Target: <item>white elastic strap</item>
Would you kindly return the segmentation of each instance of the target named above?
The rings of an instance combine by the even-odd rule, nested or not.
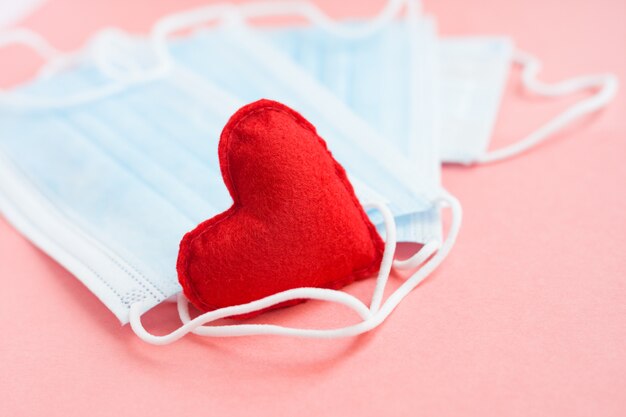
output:
[[[438,239],[436,240],[432,240],[426,243],[419,251],[409,258],[404,260],[394,260],[393,267],[399,270],[411,270],[416,268],[420,265],[441,248],[441,243]]]
[[[141,322],[140,314],[143,310],[141,301],[132,305],[129,314],[131,327],[142,340],[154,344],[168,344],[173,342],[203,325],[222,318],[250,313],[257,311],[288,301],[300,299],[314,299],[339,303],[351,308],[365,320],[371,316],[371,311],[357,298],[341,291],[318,288],[299,288],[285,291],[245,304],[223,308],[205,313],[190,321],[184,322],[183,326],[164,336],[155,336],[146,331]],[[383,217],[387,238],[377,282],[386,281],[390,272],[396,245],[395,222],[393,215],[386,205],[379,203],[370,203],[369,206],[380,211]],[[180,303],[187,303],[182,295],[178,297],[179,313],[182,307]],[[233,326],[214,326],[224,328],[233,328]],[[188,312],[180,317],[188,317]],[[380,291],[377,286],[375,294]]]
[[[165,75],[168,69],[159,61],[152,67],[144,67],[136,60],[137,48],[137,44],[133,39],[129,38],[128,34],[117,28],[112,27],[101,30],[92,40],[88,48],[88,52],[95,64],[102,73],[111,80],[132,83],[133,81],[140,82],[150,79],[154,79],[161,75]]]
[[[275,1],[249,2],[236,5],[225,3],[206,6],[174,14],[161,19],[153,26],[152,33],[155,39],[163,40],[173,33],[185,29],[205,24],[235,15],[246,19],[273,16],[298,16],[303,17],[330,33],[339,37],[350,38],[362,38],[375,33],[390,22],[400,11],[402,7],[408,0],[388,0],[382,10],[366,24],[355,26],[349,26],[334,20],[326,14],[313,3],[306,1]]]
[[[0,49],[12,45],[22,45],[31,49],[35,52],[42,58],[47,61],[53,59],[62,53],[55,48],[39,34],[31,30],[23,28],[18,28],[7,32],[0,34]]]
[[[395,224],[393,216],[385,205],[374,206],[382,212],[385,221],[386,237],[384,254],[369,311],[358,299],[343,292],[316,288],[301,288],[283,292],[243,305],[224,308],[203,314],[191,320],[186,299],[181,295],[178,300],[178,309],[183,325],[172,333],[161,336],[152,335],[142,326],[140,314],[141,303],[132,305],[130,311],[130,321],[133,331],[143,340],[149,343],[160,345],[172,343],[190,332],[201,336],[228,337],[266,334],[315,338],[332,338],[354,336],[368,331],[379,325],[395,308],[401,300],[440,264],[450,251],[457,237],[461,221],[461,209],[458,200],[446,193],[437,204],[449,204],[453,213],[453,219],[449,234],[441,248],[424,266],[406,281],[378,308],[376,300],[381,298],[391,269],[395,247]],[[225,317],[243,314],[269,307],[278,303],[295,299],[315,299],[340,303],[357,311],[363,320],[359,324],[333,329],[311,329],[293,328],[267,324],[247,324],[204,326],[206,324]]]
[[[542,96],[555,97],[566,95],[591,89],[599,89],[595,94],[574,104],[532,133],[516,143],[497,150],[487,152],[475,161],[482,164],[500,161],[520,154],[537,145],[583,116],[590,114],[606,106],[615,97],[618,87],[618,81],[616,76],[612,74],[603,74],[583,76],[552,84],[543,83],[537,77],[541,67],[541,63],[538,59],[523,51],[515,51],[514,61],[523,66],[522,81],[525,88],[529,91]]]
[[[348,26],[333,19],[326,14],[313,3],[305,1],[294,1],[286,4],[285,2],[252,2],[241,4],[241,15],[248,18],[258,17],[288,15],[301,16],[333,35],[344,38],[355,39],[366,37],[372,35],[388,24],[393,18],[399,14],[402,7],[408,0],[388,0],[381,11],[367,23],[356,26]]]
[[[54,109],[75,106],[110,96],[124,91],[129,87],[135,84],[149,82],[165,75],[168,69],[159,63],[152,68],[131,75],[125,80],[116,80],[107,84],[75,93],[57,97],[43,97],[17,93],[0,90],[0,107],[22,110]],[[40,76],[48,76],[81,60],[80,54],[62,54],[52,47],[39,35],[34,32],[24,29],[19,29],[0,36],[0,47],[12,44],[22,44],[32,48],[48,61],[41,71]],[[122,49],[119,31],[117,38],[110,36],[111,40],[115,40],[117,44],[113,42],[96,42],[89,51],[96,57],[101,57],[111,52],[112,48]],[[112,70],[107,66],[103,66],[103,71],[106,75]],[[102,65],[103,61],[95,63]]]
[[[263,334],[315,338],[334,338],[355,336],[369,331],[381,324],[407,295],[433,271],[437,268],[450,252],[457,238],[462,220],[462,209],[457,199],[446,192],[443,196],[435,202],[439,205],[448,205],[452,211],[452,222],[447,238],[439,251],[415,273],[402,284],[395,292],[390,295],[381,308],[374,313],[367,319],[357,324],[335,329],[307,329],[291,328],[273,325],[258,324],[248,325],[244,324],[221,326],[200,326],[192,332],[197,335],[219,337],[258,335]],[[179,313],[182,321],[185,322],[190,319],[184,298],[179,305]]]
[[[61,58],[68,56],[54,47],[44,38],[38,33],[26,28],[17,28],[0,34],[0,49],[13,45],[22,45],[32,50],[46,62],[39,70],[37,77],[44,77],[50,74],[50,70],[49,64],[53,62],[58,63],[70,60]],[[5,89],[0,89],[0,99],[5,96],[14,97],[15,95],[11,93],[7,93]]]
[[[259,17],[277,15],[297,15],[305,17],[335,35],[350,38],[359,38],[376,32],[396,15],[407,0],[388,0],[380,14],[367,24],[349,27],[333,20],[312,3],[299,1],[289,2],[263,2],[234,5],[226,3],[208,6],[172,15],[157,21],[152,30],[152,42],[157,59],[156,65],[152,68],[138,72],[129,66],[133,73],[127,77],[119,72],[119,69],[103,60],[113,47],[117,51],[123,51],[119,38],[111,38],[112,45],[102,42],[98,43],[90,50],[104,74],[115,75],[113,81],[104,85],[61,97],[39,97],[0,90],[0,107],[21,110],[53,109],[70,107],[105,98],[124,91],[133,85],[152,81],[167,75],[172,67],[172,60],[165,42],[169,35],[179,30],[198,25],[214,20],[227,20],[234,17],[241,18]],[[61,54],[39,35],[26,29],[18,29],[0,36],[0,47],[11,44],[23,44],[32,48],[48,61],[42,72],[43,77],[52,74],[82,59],[79,53]]]
[[[375,33],[390,22],[400,11],[404,3],[410,0],[388,0],[381,12],[368,23],[357,26],[348,26],[331,18],[327,15],[313,3],[306,1],[281,1],[249,2],[238,5],[228,4],[216,4],[198,8],[170,15],[157,21],[151,31],[152,44],[157,55],[164,66],[170,66],[172,60],[166,42],[171,35],[179,31],[204,25],[214,21],[237,21],[244,19],[273,16],[301,16],[335,36],[351,39],[356,39],[368,36]]]

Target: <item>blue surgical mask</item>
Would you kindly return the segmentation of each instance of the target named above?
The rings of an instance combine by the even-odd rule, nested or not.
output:
[[[327,290],[305,289],[277,297],[318,298],[354,305],[364,318],[363,332],[376,326],[418,282],[443,260],[453,243],[461,220],[457,201],[439,188],[437,171],[432,179],[420,178],[421,168],[412,164],[401,145],[386,140],[326,88],[270,45],[254,38],[246,28],[236,24],[217,29],[219,38],[199,34],[166,46],[174,58],[163,66],[144,39],[131,39],[118,31],[104,32],[82,53],[57,59],[48,67],[47,76],[0,98],[0,208],[15,226],[85,283],[123,323],[135,319],[134,329],[141,334],[137,322],[139,315],[180,291],[175,269],[180,238],[199,223],[227,209],[232,202],[222,181],[217,160],[217,138],[228,118],[239,106],[261,97],[272,97],[302,112],[317,128],[338,161],[346,168],[362,202],[375,204],[368,213],[387,238],[386,254],[370,309],[365,312],[353,296]],[[381,304],[382,293],[390,267],[396,238],[425,244],[424,248],[408,261],[396,262],[396,268],[413,267],[428,259],[441,245],[439,210],[444,203],[455,208],[455,227],[440,251],[427,261],[430,266],[408,281],[389,303]],[[429,171],[439,167],[435,153],[427,161]],[[196,56],[219,56],[223,53],[220,65]],[[227,313],[218,310],[212,317]],[[270,57],[272,65],[262,61]]]
[[[250,101],[263,97],[273,97],[299,110],[305,117],[314,120],[323,136],[333,143],[333,138],[345,134],[358,139],[351,145],[352,150],[360,147],[371,150],[389,171],[401,172],[401,180],[418,190],[420,195],[433,196],[440,190],[440,155],[438,135],[438,116],[435,83],[429,82],[434,78],[436,57],[434,24],[430,21],[420,22],[417,8],[412,7],[399,25],[389,25],[366,36],[343,37],[322,28],[327,43],[337,42],[337,50],[341,52],[347,48],[364,52],[359,62],[349,62],[351,70],[341,72],[341,62],[332,62],[332,58],[341,55],[328,48],[318,46],[316,50],[329,55],[321,64],[331,61],[327,77],[322,74],[311,74],[277,45],[259,40],[258,35],[239,18],[232,18],[229,27],[199,31],[191,37],[174,44],[169,51],[174,60],[202,79],[217,80],[219,85]],[[400,240],[422,242],[441,239],[441,222],[438,209],[426,209],[408,216],[396,216]],[[376,58],[380,49],[388,51],[401,61],[390,60],[389,64],[382,67]],[[179,19],[177,15],[160,23],[166,27]],[[408,169],[400,171],[397,164],[402,160]],[[375,142],[388,144],[377,149],[372,146]],[[361,159],[356,154],[344,160]],[[389,44],[389,40],[395,40],[397,45]],[[404,84],[405,78],[409,79],[408,87]],[[373,52],[371,45],[380,48]]]

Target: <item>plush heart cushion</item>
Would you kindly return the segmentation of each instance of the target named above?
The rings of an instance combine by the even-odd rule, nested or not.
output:
[[[202,223],[182,238],[177,266],[178,276],[186,296],[195,307],[203,311],[245,303],[285,290],[302,287],[340,288],[356,280],[372,276],[378,271],[384,247],[383,242],[359,203],[343,168],[334,160],[323,139],[318,136],[314,127],[299,114],[281,103],[261,99],[242,108],[232,116],[222,132],[219,145],[219,157],[222,175],[234,202],[228,210]]]

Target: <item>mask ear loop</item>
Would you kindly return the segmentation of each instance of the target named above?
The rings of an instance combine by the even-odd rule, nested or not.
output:
[[[244,336],[265,334],[313,338],[328,338],[351,337],[370,331],[382,323],[409,293],[443,262],[453,247],[459,232],[462,220],[462,207],[456,198],[444,191],[441,196],[435,202],[437,206],[448,207],[452,210],[452,223],[447,236],[439,251],[433,256],[416,272],[410,277],[395,291],[387,299],[381,308],[374,313],[367,319],[357,324],[337,329],[301,329],[270,325],[248,325],[244,324],[225,326],[201,326],[192,331],[196,335],[217,337],[230,336]],[[179,313],[184,323],[189,318],[187,302],[182,296],[179,300]]]
[[[319,288],[298,288],[271,295],[262,299],[240,305],[223,308],[205,313],[191,320],[189,316],[187,301],[182,293],[178,297],[178,310],[184,325],[167,335],[159,336],[151,334],[143,327],[141,320],[142,302],[131,305],[129,315],[131,327],[138,337],[147,342],[153,344],[162,345],[171,343],[191,332],[202,334],[198,328],[208,323],[224,318],[248,313],[264,309],[283,302],[298,299],[311,299],[334,302],[344,305],[354,310],[364,321],[372,317],[372,312],[357,298],[344,292],[335,290]],[[266,324],[252,325],[211,326],[204,329],[210,329],[211,336],[241,336],[251,334],[278,334],[295,336],[314,334],[314,329],[298,329]],[[386,205],[379,203],[371,203],[371,207],[378,209],[383,216],[386,233],[385,247],[378,276],[377,281],[385,283],[390,272],[396,245],[395,222],[393,215]]]
[[[152,33],[156,39],[162,40],[172,33],[184,29],[196,26],[225,17],[233,17],[254,18],[272,16],[301,16],[333,35],[345,38],[359,38],[366,37],[375,33],[390,22],[400,11],[403,5],[409,1],[413,2],[416,0],[387,0],[381,11],[366,24],[362,24],[357,27],[351,27],[332,19],[313,3],[308,1],[267,1],[242,3],[238,5],[224,4],[215,4],[173,14],[157,21],[153,27]]]
[[[115,80],[108,84],[63,97],[38,97],[0,90],[0,107],[29,110],[66,108],[105,98],[123,92],[133,85],[150,82],[161,78],[168,74],[172,67],[172,61],[164,41],[172,32],[212,20],[232,18],[236,16],[254,17],[274,14],[281,15],[297,14],[306,17],[330,32],[339,36],[357,38],[374,33],[389,22],[399,11],[406,0],[388,0],[382,12],[367,25],[357,28],[346,27],[330,18],[312,3],[299,1],[290,3],[280,2],[253,3],[236,6],[225,4],[215,5],[169,16],[157,22],[152,31],[152,42],[157,59],[157,64],[148,70],[134,71],[128,78],[101,58],[106,55],[108,48],[120,48],[119,39],[114,39],[119,43],[110,45],[103,42],[96,43],[92,52],[98,60],[97,65],[102,68],[104,74],[116,74]],[[40,75],[47,76],[80,60],[80,53],[62,54],[54,48],[42,37],[36,33],[25,29],[18,29],[0,36],[0,48],[10,44],[22,44],[30,47],[49,62],[42,70]]]
[[[458,199],[443,189],[441,196],[435,200],[435,204],[440,207],[448,207],[451,211],[452,219],[449,231],[443,243],[437,252],[416,272],[410,277],[393,293],[386,300],[378,315],[382,316],[381,321],[385,319],[412,290],[414,289],[438,267],[448,255],[456,242],[461,227],[463,214],[461,205]]]
[[[388,248],[391,242],[396,242],[396,234],[395,221],[391,212],[387,210],[383,211],[379,207],[387,208],[380,203],[373,203],[371,204],[364,204],[364,208],[373,207],[378,209],[383,212],[386,235],[386,244],[381,263],[381,266],[370,304],[369,313],[374,314],[378,311],[388,280],[390,272],[386,265],[390,264],[395,265],[393,259],[395,251],[395,243],[393,244],[393,248]],[[188,302],[182,293],[178,295],[177,302],[179,315],[183,323],[187,323],[191,320],[188,306]],[[433,253],[423,254],[424,247],[414,257],[420,256],[424,261]],[[362,316],[363,319],[369,318],[363,315]]]
[[[523,66],[522,81],[525,88],[534,93],[549,97],[557,97],[596,88],[599,89],[596,94],[580,101],[571,106],[535,131],[518,142],[500,149],[486,152],[483,156],[478,158],[475,162],[483,164],[495,162],[516,156],[539,144],[577,119],[585,115],[590,114],[606,106],[615,97],[618,87],[618,81],[615,75],[611,74],[588,75],[574,78],[553,84],[542,83],[537,77],[541,67],[541,63],[538,59],[523,51],[515,51],[514,61]]]
[[[137,336],[148,343],[162,345],[171,343],[191,332],[197,335],[208,337],[227,337],[257,335],[277,335],[312,338],[327,338],[350,337],[369,331],[381,324],[391,313],[404,297],[441,264],[448,254],[456,241],[462,219],[462,211],[457,199],[445,192],[436,202],[437,205],[446,205],[452,208],[452,222],[449,233],[440,250],[433,256],[414,274],[408,279],[388,298],[380,309],[374,307],[374,302],[367,312],[361,307],[362,303],[355,298],[343,292],[316,288],[306,288],[291,290],[250,303],[213,311],[201,315],[192,320],[189,314],[187,301],[181,293],[178,298],[178,311],[184,325],[168,335],[158,336],[147,333],[140,320],[141,303],[131,305],[130,323]],[[206,326],[204,325],[221,318],[258,310],[283,301],[304,298],[311,298],[342,303],[358,311],[363,319],[359,324],[333,329],[309,329],[293,328],[267,324],[243,324],[216,326]],[[379,208],[383,214],[387,236],[383,258],[377,281],[377,288],[375,294],[382,291],[389,275],[395,250],[395,224],[393,216],[386,206],[380,204]]]
[[[6,33],[0,34],[0,48],[1,48],[11,45],[22,45],[31,49],[47,62],[54,59],[62,53],[51,45],[48,41],[39,34],[33,31],[23,28],[18,28]]]
[[[272,15],[278,16],[285,15],[297,15],[305,18],[329,33],[336,36],[348,39],[357,39],[370,36],[378,31],[389,23],[393,18],[399,14],[403,5],[408,2],[413,2],[416,0],[388,0],[379,13],[367,23],[354,27],[347,26],[331,18],[326,14],[314,3],[308,1],[278,2],[250,2],[240,5],[241,15],[248,18],[261,17]]]
[[[162,77],[168,70],[160,63],[148,71],[144,71],[131,79],[124,81],[115,81],[105,85],[62,97],[41,97],[11,92],[0,89],[0,107],[32,110],[65,108],[90,102],[125,91],[131,85],[148,82]],[[38,34],[26,29],[18,29],[0,36],[0,48],[12,44],[19,44],[28,46],[48,61],[40,72],[40,76],[47,76],[80,60],[78,54],[63,54],[54,48]],[[101,56],[109,48],[119,47],[119,45],[109,45],[104,42],[100,42],[95,45],[92,52],[97,56]],[[119,37],[116,41],[120,42]]]
[[[409,1],[414,2],[416,0],[388,0],[380,13],[369,22],[358,27],[349,27],[342,23],[334,20],[327,15],[313,3],[306,1],[278,1],[249,2],[238,5],[224,4],[210,5],[174,14],[158,20],[153,26],[151,33],[153,47],[160,61],[167,65],[171,65],[171,57],[165,40],[175,32],[220,20],[230,20],[237,21],[249,18],[273,16],[301,16],[332,34],[343,38],[354,39],[366,37],[375,33],[390,22],[400,11],[403,5]]]
[[[440,249],[442,244],[440,240],[434,239],[427,242],[419,251],[409,258],[402,260],[394,260],[393,267],[399,270],[410,270],[414,269],[418,267],[431,256]]]
[[[32,50],[45,61],[44,65],[38,70],[38,77],[45,77],[54,73],[57,67],[67,67],[73,60],[71,55],[62,52],[54,47],[43,37],[38,33],[26,28],[17,28],[0,34],[0,49],[13,45],[22,45]],[[0,89],[0,99],[4,95],[9,96],[6,90]]]

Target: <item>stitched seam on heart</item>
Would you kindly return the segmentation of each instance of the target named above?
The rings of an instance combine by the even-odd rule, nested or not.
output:
[[[335,173],[342,184],[348,192],[351,200],[357,208],[362,221],[368,229],[371,240],[374,246],[375,256],[370,265],[353,271],[349,275],[344,278],[335,280],[325,284],[325,288],[336,288],[339,284],[347,285],[364,275],[373,273],[377,270],[376,265],[380,259],[378,255],[380,251],[377,244],[377,233],[374,227],[369,220],[358,200],[344,170],[334,158],[328,148],[325,141],[318,135],[316,131],[310,124],[294,115],[289,109],[279,107],[269,104],[253,110],[243,116],[234,126],[230,127],[230,131],[226,141],[226,147],[228,151],[233,133],[240,124],[250,117],[260,112],[270,110],[285,114],[291,118],[299,125],[315,135],[319,143],[324,149],[334,164]],[[189,243],[190,245],[207,232],[222,222],[231,217],[240,209],[240,205],[236,198],[239,194],[232,179],[230,159],[230,153],[226,155],[227,161],[228,177],[228,181],[233,190],[233,206],[223,213],[224,217],[209,226],[196,236],[193,237]],[[191,259],[187,256],[185,263],[183,276],[186,282],[186,286],[191,292],[196,301],[207,310],[216,310],[218,307],[205,302],[198,294],[192,280],[187,279],[188,272]]]
[[[373,244],[376,240],[376,235],[373,227],[372,227],[354,193],[353,189],[348,188],[349,183],[342,173],[339,169],[339,165],[331,154],[322,138],[306,123],[299,119],[290,112],[276,106],[269,105],[253,110],[240,119],[232,128],[227,139],[227,147],[230,142],[234,130],[249,117],[262,111],[273,110],[288,115],[301,126],[313,133],[324,148],[333,161],[336,175],[349,192],[352,202],[360,209],[359,213],[369,231]],[[349,283],[354,281],[357,275],[368,273],[373,273],[376,269],[376,264],[379,257],[375,257],[371,264],[366,267],[352,271],[352,273],[344,279],[339,279],[328,283],[328,287],[334,287],[341,283],[345,282]],[[204,230],[190,241],[191,244],[205,233],[223,221],[233,216],[240,207],[238,203],[233,196],[234,203],[231,212]],[[188,280],[187,285],[196,299],[201,305],[209,310],[217,309],[217,307],[207,303],[199,297],[195,287],[192,282]],[[235,197],[239,195],[235,185],[232,179],[230,159],[230,153],[227,156],[229,182],[233,188]],[[185,264],[185,274],[186,276],[191,261],[188,257]]]

